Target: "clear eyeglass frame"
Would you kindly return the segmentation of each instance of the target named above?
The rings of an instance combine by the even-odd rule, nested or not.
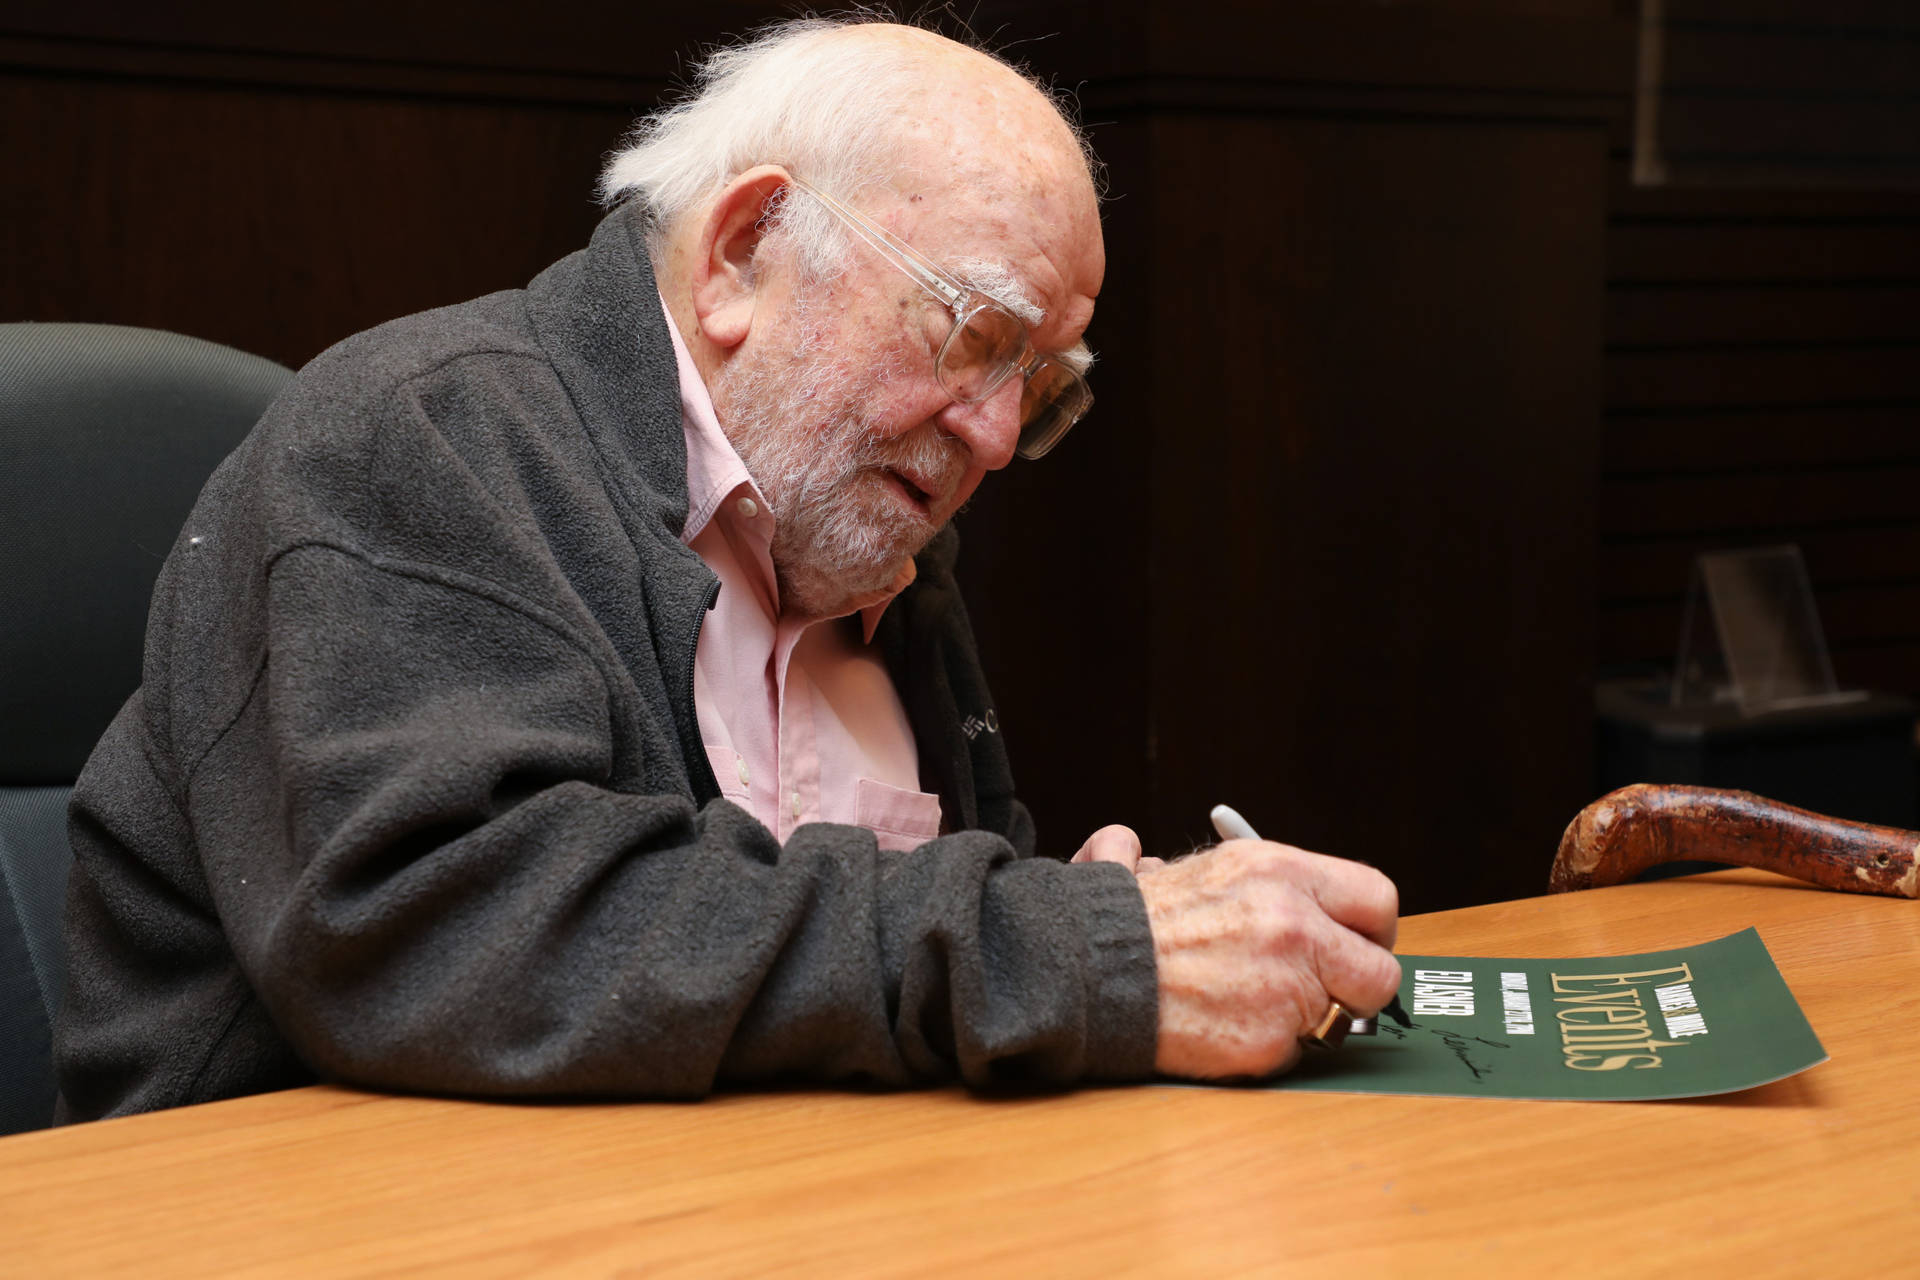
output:
[[[935,374],[942,388],[956,401],[975,405],[993,396],[1017,373],[1024,378],[1020,415],[1020,434],[1014,452],[1031,461],[1048,453],[1089,410],[1094,399],[1083,375],[1069,364],[1034,349],[1024,323],[1003,304],[953,278],[916,249],[839,200],[789,172],[792,184],[816,199],[878,253],[954,314],[954,324],[935,357]]]

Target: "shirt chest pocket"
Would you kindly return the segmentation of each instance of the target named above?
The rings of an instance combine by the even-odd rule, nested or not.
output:
[[[875,832],[880,849],[909,851],[939,835],[942,808],[937,795],[899,788],[868,778],[859,778],[856,785],[854,823]]]

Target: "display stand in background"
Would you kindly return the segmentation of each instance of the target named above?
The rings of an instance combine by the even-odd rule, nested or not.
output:
[[[1669,702],[1677,706],[1713,705],[1731,700],[1748,717],[1774,711],[1830,706],[1860,701],[1866,692],[1838,690],[1806,569],[1797,546],[1701,554],[1695,559]]]
[[[1682,783],[1748,790],[1833,816],[1903,827],[1915,826],[1914,704],[1899,696],[1838,688],[1803,560],[1797,546],[1705,554],[1696,561],[1672,679],[1604,681],[1596,688],[1598,792],[1638,782]]]

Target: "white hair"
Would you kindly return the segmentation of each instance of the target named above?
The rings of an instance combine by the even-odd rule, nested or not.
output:
[[[646,204],[649,238],[658,251],[673,227],[735,176],[759,164],[781,164],[844,201],[896,175],[904,159],[904,131],[896,127],[901,104],[913,101],[926,80],[924,53],[905,41],[836,39],[845,30],[886,17],[882,13],[858,13],[841,17],[792,19],[765,26],[735,45],[712,50],[695,68],[691,95],[642,120],[604,166],[598,189],[606,205],[635,197]],[[837,220],[815,200],[793,200],[768,214],[794,244],[803,276],[825,276],[843,262],[850,245]],[[1053,103],[1080,146],[1097,186],[1098,174],[1090,147],[1059,99],[1040,83],[1013,68]]]

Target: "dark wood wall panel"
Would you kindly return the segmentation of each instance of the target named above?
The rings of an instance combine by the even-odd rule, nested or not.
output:
[[[1683,91],[1713,88],[1741,91],[1760,98],[1795,93],[1871,100],[1871,90],[1899,91],[1909,54],[1901,46],[1913,40],[1918,28],[1887,22],[1896,6],[1884,8],[1880,20],[1865,19],[1856,25],[1842,20],[1830,22],[1829,0],[1800,0],[1798,14],[1781,13],[1769,28],[1755,22],[1750,11],[1716,20],[1670,22],[1663,52],[1667,78]],[[1673,4],[1675,14],[1691,5]]]
[[[1409,901],[1435,905],[1488,891],[1529,892],[1569,815],[1584,801],[1589,767],[1592,489],[1596,450],[1601,226],[1589,213],[1603,199],[1605,142],[1599,129],[1269,118],[1174,117],[1157,120],[1165,285],[1157,294],[1156,501],[1180,514],[1156,520],[1153,690],[1158,743],[1152,829],[1203,840],[1207,804],[1224,798],[1286,838],[1390,866]],[[1248,153],[1263,157],[1258,172],[1224,185],[1211,179]],[[1206,201],[1176,201],[1165,193],[1202,191]]]
[[[1920,627],[1913,621],[1920,616],[1920,574],[1901,581],[1862,584],[1826,585],[1820,596],[1822,615],[1830,646],[1843,650],[1856,646],[1920,645]],[[1606,639],[1617,644],[1659,646],[1670,661],[1677,637],[1669,611],[1658,605],[1625,605],[1608,613],[1605,626]]]
[[[1920,279],[1872,284],[1782,283],[1730,288],[1660,281],[1639,289],[1617,281],[1608,298],[1608,331],[1633,338],[1614,343],[1615,352],[1727,345],[1761,348],[1797,345],[1899,343],[1920,342]]]
[[[1875,465],[1857,468],[1824,466],[1820,468],[1614,476],[1608,484],[1609,501],[1599,522],[1604,537],[1623,541],[1658,536],[1728,533],[1751,538],[1779,532],[1811,532],[1836,526],[1901,524],[1913,520],[1920,465]]]
[[[385,319],[518,284],[582,243],[598,218],[592,188],[600,156],[630,122],[627,112],[600,107],[544,106],[155,81],[0,75],[0,114],[9,124],[9,163],[35,175],[32,185],[8,183],[0,213],[5,278],[0,287],[9,317],[133,324],[176,329],[299,365],[336,340]]]
[[[1718,410],[1728,406],[1783,406],[1876,403],[1909,399],[1920,341],[1834,344],[1756,343],[1741,346],[1614,350],[1608,362],[1607,394],[1610,407],[1620,414],[1696,409]]]
[[[1920,696],[1920,395],[1920,192],[1634,188],[1620,159],[1610,197],[1605,412],[1599,529],[1600,661],[1610,669],[1672,663],[1693,556],[1702,551],[1794,542],[1803,548],[1841,682]]]
[[[1920,174],[1920,15],[1904,0],[1665,0],[1645,6],[1638,137],[1640,171],[1694,184],[1915,186]]]
[[[1604,454],[1607,474],[1623,476],[1646,472],[1702,472],[1738,465],[1760,468],[1911,462],[1920,458],[1920,431],[1915,430],[1914,408],[1904,403],[1873,405],[1830,403],[1786,407],[1732,408],[1678,415],[1614,414],[1609,417]]]
[[[17,55],[39,65],[62,64],[96,69],[116,65],[151,66],[154,58],[262,85],[325,82],[446,87],[430,72],[468,71],[471,87],[491,95],[527,100],[530,85],[568,100],[622,93],[638,80],[657,90],[696,48],[795,10],[777,0],[704,0],[698,7],[644,3],[600,4],[569,0],[536,9],[514,0],[465,0],[457,6],[431,0],[294,0],[268,6],[241,0],[174,0],[160,5],[137,0],[11,0],[0,16],[0,39],[34,44]],[[217,54],[237,61],[191,63]]]
[[[1902,515],[1897,521],[1801,531],[1795,540],[1817,579],[1830,588],[1906,580],[1920,575],[1920,529]],[[1691,567],[1692,545],[1672,540],[1618,541],[1606,547],[1600,558],[1600,580],[1612,583],[1684,581]],[[1656,636],[1653,649],[1672,644],[1677,636]]]
[[[1746,220],[1737,192],[1724,196],[1721,217],[1671,219],[1650,212],[1624,215],[1614,222],[1608,245],[1609,283],[1671,285],[1710,281],[1747,287],[1777,281],[1920,284],[1920,238],[1915,238],[1910,218],[1775,218]],[[1657,208],[1656,193],[1638,192],[1636,208]],[[1912,204],[1895,198],[1890,204]]]

